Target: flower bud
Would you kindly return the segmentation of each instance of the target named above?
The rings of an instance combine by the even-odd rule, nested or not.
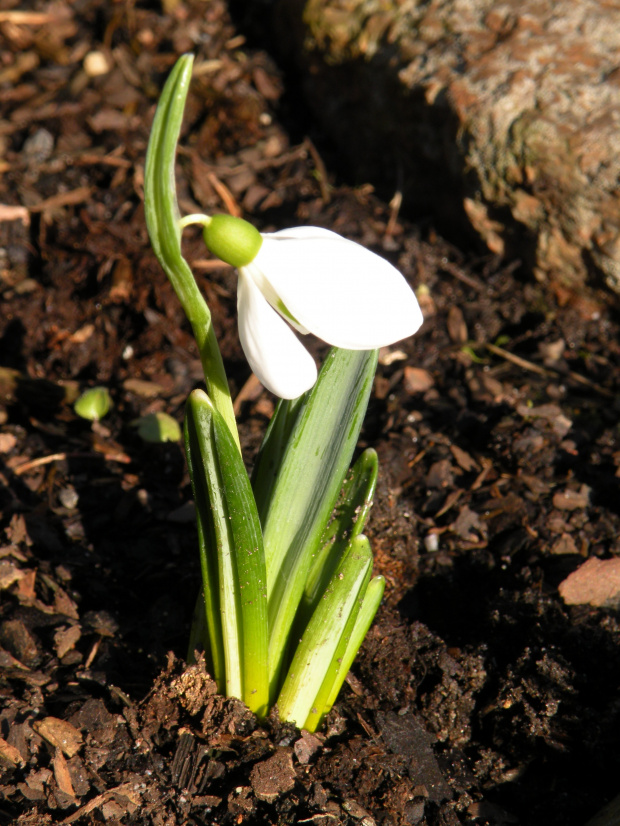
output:
[[[255,227],[243,219],[224,214],[219,214],[212,217],[208,224],[204,227],[203,236],[206,245],[211,253],[223,261],[237,268],[247,265],[254,260],[262,244],[262,236]]]

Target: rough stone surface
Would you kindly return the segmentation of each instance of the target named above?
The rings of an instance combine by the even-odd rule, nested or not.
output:
[[[406,209],[420,215],[430,211],[446,224],[473,226],[492,252],[521,257],[539,276],[570,292],[589,280],[606,283],[620,293],[620,128],[620,6],[610,0],[364,0],[277,0],[275,10],[276,31],[304,73],[307,96],[333,140],[342,148],[358,178],[382,185],[385,192],[403,190]]]

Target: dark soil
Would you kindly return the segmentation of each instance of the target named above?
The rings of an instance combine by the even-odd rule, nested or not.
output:
[[[620,557],[619,332],[617,309],[609,296],[576,297],[548,289],[513,262],[459,250],[374,197],[371,185],[353,188],[340,181],[309,139],[296,139],[307,126],[288,122],[280,101],[288,82],[270,58],[233,26],[224,1],[165,3],[166,15],[145,2],[3,3],[0,13],[0,379],[2,430],[0,434],[0,824],[325,824],[581,826],[620,791],[620,636],[617,589],[568,607],[557,587],[586,560]],[[362,441],[378,449],[382,472],[369,530],[379,571],[387,577],[386,598],[325,729],[313,737],[272,719],[261,726],[240,703],[219,697],[201,662],[187,669],[183,663],[199,576],[189,482],[180,445],[144,443],[133,424],[139,415],[162,411],[182,420],[184,400],[202,375],[187,323],[148,245],[141,197],[145,148],[159,91],[178,54],[195,51],[197,72],[188,103],[177,177],[183,211],[240,211],[264,230],[306,223],[327,226],[376,249],[397,263],[419,292],[426,319],[421,333],[383,353]],[[273,399],[252,381],[236,336],[234,272],[208,259],[197,232],[187,232],[186,252],[209,299],[235,394],[246,459],[250,465],[273,408]],[[77,392],[95,384],[109,387],[115,408],[94,427],[72,412]]]

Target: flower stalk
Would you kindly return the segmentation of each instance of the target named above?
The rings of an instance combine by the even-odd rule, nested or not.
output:
[[[191,76],[192,58],[186,55],[176,63],[164,88],[153,125],[145,169],[145,214],[153,248],[172,284],[191,325],[199,350],[208,391],[193,390],[186,405],[184,440],[197,515],[198,540],[203,584],[190,637],[190,656],[201,647],[221,693],[240,698],[262,718],[276,702],[281,717],[313,731],[329,712],[382,599],[384,578],[372,576],[372,551],[364,530],[377,479],[377,453],[367,449],[349,470],[373,384],[379,348],[414,333],[423,321],[417,299],[400,273],[383,258],[325,229],[306,226],[263,235],[246,221],[227,215],[179,215],[174,176],[175,153]],[[208,307],[181,252],[181,231],[191,224],[201,225],[206,245],[212,253],[238,270],[239,337],[249,363],[261,382],[281,399],[269,424],[250,479],[243,462],[229,388]],[[320,370],[298,336],[311,333],[333,345]]]

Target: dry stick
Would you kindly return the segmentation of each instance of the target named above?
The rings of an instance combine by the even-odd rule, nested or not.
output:
[[[545,377],[551,376],[548,370],[532,362],[515,355],[497,346],[487,342],[485,345],[489,351],[522,368],[531,372],[534,372]]]
[[[88,200],[92,194],[93,188],[88,186],[84,186],[68,192],[55,195],[48,198],[35,205],[29,206],[30,212],[40,212],[65,206],[75,205]]]
[[[114,461],[127,464],[131,461],[125,454],[120,453],[98,453],[76,452],[61,452],[36,458],[13,468],[13,473],[18,476],[38,467],[57,461],[61,461],[69,459],[98,459],[102,458],[108,461]]]
[[[207,178],[217,193],[227,209],[228,213],[236,217],[241,217],[242,211],[239,205],[230,190],[214,173],[209,171],[207,174]]]
[[[386,236],[392,236],[396,229],[399,213],[402,205],[403,195],[401,191],[397,189],[389,203],[390,213],[388,221],[386,226],[385,233]]]
[[[280,167],[295,160],[302,160],[306,158],[309,148],[304,142],[290,151],[273,158],[266,158],[252,163],[251,165],[245,162],[228,167],[215,164],[208,164],[203,161],[206,168],[210,171],[217,174],[218,178],[232,177],[240,172],[245,170],[250,166],[255,171],[261,171],[267,169]],[[188,149],[180,145],[177,149],[179,156],[190,157],[190,159],[196,150]]]
[[[460,268],[451,262],[446,260],[442,260],[439,267],[457,279],[480,292],[484,291],[487,289],[486,285],[474,277],[461,270]]]
[[[36,12],[13,10],[0,11],[0,23],[9,22],[15,25],[31,25],[35,26],[53,23],[57,20],[57,14],[46,12]]]
[[[208,272],[226,269],[230,269],[230,265],[218,259],[204,259],[200,259],[192,260],[190,261],[192,268],[203,271],[208,271]]]
[[[104,792],[91,800],[59,823],[63,824],[72,824],[83,817],[113,798],[118,797],[121,799],[121,803],[128,801],[137,806],[141,800],[140,795],[136,793],[134,782],[128,782],[115,787]]]
[[[302,145],[307,149],[311,156],[315,166],[322,200],[324,204],[329,204],[331,197],[328,182],[328,174],[324,163],[319,153],[313,143],[309,138],[306,137]]]
[[[567,376],[574,381],[583,385],[608,398],[614,398],[614,393],[590,380],[578,373],[570,370],[566,375],[561,371],[554,368],[544,368],[532,362],[515,355],[504,349],[490,343],[485,343],[486,348],[491,352],[524,369],[538,374],[548,378],[553,375],[561,377]]]

